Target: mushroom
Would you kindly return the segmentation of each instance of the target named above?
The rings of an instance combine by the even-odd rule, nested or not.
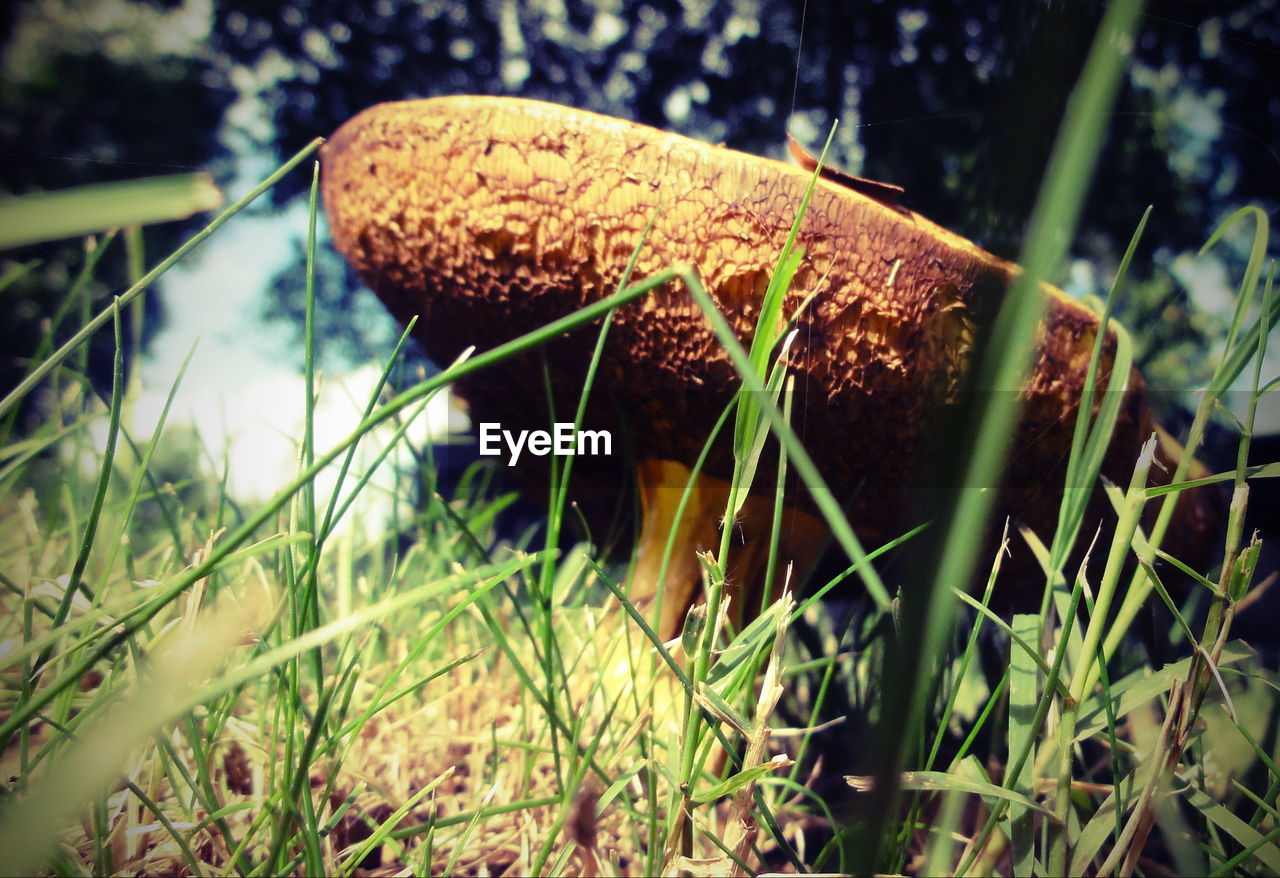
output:
[[[322,150],[322,192],[335,245],[399,320],[420,316],[415,333],[433,360],[450,362],[469,346],[488,349],[613,293],[651,218],[635,267],[637,279],[682,262],[693,266],[740,339],[751,338],[764,292],[817,161],[800,154],[804,168],[745,154],[602,115],[515,98],[453,96],[377,105],[345,123]],[[975,331],[988,323],[1018,268],[896,203],[900,191],[823,168],[799,234],[803,257],[783,305],[799,331],[788,360],[797,391],[796,429],[861,539],[874,546],[911,527],[911,488],[941,407],[953,400],[970,358]],[[676,500],[717,417],[739,386],[738,376],[699,308],[676,283],[618,311],[608,338],[585,422],[589,428],[625,432],[635,463],[643,514],[632,595],[651,599]],[[1047,304],[1033,368],[1025,384],[1025,407],[997,509],[1044,534],[1056,521],[1061,473],[1099,320],[1083,305],[1046,283]],[[547,429],[547,383],[555,413],[574,412],[590,356],[592,333],[580,332],[461,384],[475,422],[498,422],[507,430]],[[680,533],[664,593],[660,634],[671,637],[699,590],[695,551],[716,545],[733,458],[724,442],[709,457]],[[1141,377],[1134,372],[1103,472],[1124,484],[1145,438],[1159,431],[1163,457],[1175,460],[1182,449],[1152,423]],[[783,555],[805,562],[826,534],[803,491],[788,493]],[[1172,538],[1182,548],[1205,544],[1213,512],[1202,491],[1183,494]],[[587,504],[593,489],[616,495],[621,448],[613,458],[580,458],[575,479]],[[773,501],[756,497],[739,522],[749,537],[767,532]],[[762,554],[739,550],[732,578],[746,591],[759,579]],[[1104,376],[1115,349],[1114,335],[1104,342]]]

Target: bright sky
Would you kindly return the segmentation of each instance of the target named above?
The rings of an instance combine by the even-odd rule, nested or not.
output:
[[[292,335],[289,326],[264,324],[260,317],[271,279],[291,255],[290,236],[305,232],[306,209],[299,205],[276,218],[238,216],[211,238],[190,265],[175,267],[161,284],[169,320],[157,337],[142,370],[143,395],[135,408],[135,429],[145,437],[154,429],[170,387],[194,345],[194,356],[177,394],[168,423],[194,423],[215,461],[228,455],[231,495],[243,499],[270,497],[297,475],[298,447],[303,433],[305,392],[299,356],[280,356]],[[371,363],[342,374],[323,374],[316,417],[317,451],[330,449],[355,428],[379,375],[379,367]],[[467,418],[440,395],[408,432],[414,443],[467,429]],[[367,456],[372,457],[382,445],[376,439]],[[233,189],[230,199],[242,193]]]

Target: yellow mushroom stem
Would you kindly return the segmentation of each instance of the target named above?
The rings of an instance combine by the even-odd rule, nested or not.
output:
[[[703,572],[698,555],[717,551],[730,493],[730,481],[703,474],[697,475],[677,528],[674,520],[693,471],[679,462],[649,459],[638,462],[636,476],[643,512],[632,577],[630,598],[640,606],[654,606],[660,635],[666,640],[678,633],[688,610],[700,597]],[[725,589],[732,621],[739,626],[779,593],[790,575],[794,583],[815,560],[829,536],[826,524],[812,514],[794,506],[784,506],[771,595],[763,595],[775,506],[772,497],[755,494],[749,496],[733,522],[734,533]],[[672,547],[664,576],[661,565],[670,540]]]

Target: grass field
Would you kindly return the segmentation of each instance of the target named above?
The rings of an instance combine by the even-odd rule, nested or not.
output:
[[[1253,223],[1255,247],[1242,277],[1229,341],[1184,443],[1194,450],[1222,395],[1244,374],[1251,389],[1237,469],[1214,476],[1234,490],[1220,570],[1184,571],[1198,584],[1184,601],[1169,595],[1154,568],[1185,467],[1170,488],[1147,489],[1148,455],[1136,460],[1133,482],[1111,488],[1120,523],[1093,543],[1102,574],[1093,581],[1066,564],[1080,528],[1122,394],[1101,392],[1097,417],[1079,420],[1057,532],[1039,535],[1046,597],[1041,612],[1000,619],[978,599],[955,599],[954,583],[999,581],[999,560],[980,554],[991,499],[965,485],[988,484],[1001,468],[1017,413],[1013,394],[985,394],[969,415],[979,431],[933,529],[939,552],[901,600],[870,563],[886,547],[861,545],[789,426],[779,307],[795,257],[783,252],[751,346],[743,350],[690,270],[675,267],[496,350],[475,354],[424,380],[400,381],[396,348],[363,418],[337,447],[315,448],[310,425],[299,438],[297,479],[270,501],[243,508],[164,422],[150,435],[134,435],[122,352],[109,396],[92,391],[81,355],[90,332],[115,332],[120,352],[138,296],[187,249],[175,253],[39,363],[0,407],[0,872],[23,874],[749,874],[772,871],[950,874],[1280,874],[1280,686],[1247,646],[1229,637],[1234,614],[1268,571],[1254,571],[1259,547],[1243,526],[1250,481],[1280,472],[1280,466],[1245,467],[1254,407],[1276,383],[1261,373],[1261,353],[1280,309],[1265,263],[1267,214],[1246,208],[1225,224]],[[872,595],[847,613],[788,592],[741,632],[731,632],[721,597],[731,540],[705,558],[708,603],[665,645],[626,597],[627,562],[563,540],[571,466],[559,469],[544,528],[514,538],[497,528],[510,497],[494,490],[491,469],[477,465],[447,496],[427,490],[415,512],[369,539],[366,528],[338,526],[378,501],[367,475],[432,397],[461,377],[600,318],[665,282],[682,283],[710,318],[743,377],[743,391],[724,422],[738,451],[734,490],[767,492],[777,473],[755,471],[761,442],[779,442],[782,464],[804,480],[852,567],[797,594],[840,588]],[[1118,57],[1096,50],[1065,122],[1023,254],[1023,292],[1057,269],[1074,226],[1118,73]],[[981,368],[993,387],[1018,386],[1041,297],[1013,290]],[[191,246],[219,229],[284,174],[304,172],[314,144],[221,215]],[[1169,660],[1153,660],[1135,620],[1153,618]],[[832,777],[836,751],[853,751],[865,774]],[[40,422],[18,433],[18,404],[39,394]],[[1126,4],[1114,5],[1098,45],[1119,39]],[[306,334],[309,405],[314,405],[316,337]],[[437,487],[430,458],[404,481]],[[339,474],[332,493],[315,487],[320,472]],[[1154,527],[1138,526],[1146,509],[1159,510]],[[83,313],[72,284],[66,313]],[[1127,256],[1111,298],[1123,296]]]

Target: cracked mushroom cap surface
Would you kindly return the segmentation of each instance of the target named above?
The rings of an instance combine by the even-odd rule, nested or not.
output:
[[[419,316],[416,335],[436,362],[450,362],[468,346],[489,349],[614,292],[649,220],[654,222],[639,251],[633,281],[680,263],[692,265],[744,344],[749,343],[770,277],[812,174],[803,168],[726,149],[601,115],[524,99],[456,96],[377,105],[348,121],[323,148],[323,195],[334,243],[399,320]],[[784,302],[783,315],[799,315],[789,360],[797,392],[793,424],[838,499],[852,498],[849,520],[872,545],[902,533],[910,506],[910,489],[942,404],[953,400],[971,357],[975,330],[987,324],[1019,268],[890,200],[868,196],[842,174],[822,174],[796,241],[804,254]],[[637,458],[692,463],[738,385],[737,375],[703,315],[681,284],[669,284],[615,314],[584,427],[624,431]],[[1098,328],[1098,316],[1054,287],[1042,285],[1048,302],[998,514],[1018,516],[1038,529],[1053,521],[1078,399]],[[550,420],[543,360],[557,413],[575,410],[595,336],[589,328],[462,383],[474,421],[498,421],[507,429],[545,429]],[[1140,375],[1133,373],[1104,472],[1122,484],[1152,426]],[[727,477],[733,462],[725,442],[708,462],[707,472]],[[1115,346],[1113,336],[1104,345],[1104,382]],[[618,462],[581,460],[603,472]]]

